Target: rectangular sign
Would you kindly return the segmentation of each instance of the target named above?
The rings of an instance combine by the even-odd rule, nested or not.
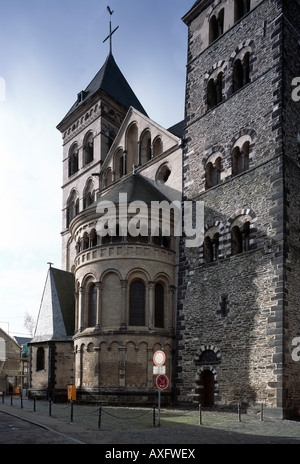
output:
[[[153,375],[158,375],[165,374],[166,372],[166,366],[153,366]]]

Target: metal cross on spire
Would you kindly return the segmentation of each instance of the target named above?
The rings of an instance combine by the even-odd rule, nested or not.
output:
[[[112,32],[111,19],[111,17],[114,12],[114,11],[111,10],[109,6],[107,6],[107,9],[110,15],[110,32],[109,34],[103,42],[103,43],[107,41],[109,38],[110,42],[110,54],[112,54],[112,35],[116,32],[119,27],[118,25]]]

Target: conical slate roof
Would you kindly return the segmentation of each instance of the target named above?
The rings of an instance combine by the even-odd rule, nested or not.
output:
[[[109,201],[115,204],[119,204],[119,193],[127,193],[127,202],[130,203],[134,201],[142,201],[147,204],[149,204],[153,201],[166,201],[170,202],[170,200],[162,193],[148,180],[138,173],[137,173],[125,178],[124,182],[119,182],[108,191],[108,192],[101,196],[97,203],[101,201]],[[95,206],[93,204],[91,207]]]
[[[72,339],[74,332],[75,295],[74,297],[75,285],[74,274],[50,267],[47,276],[34,336],[30,343],[49,341],[53,340],[60,341]]]
[[[147,114],[119,68],[112,54],[110,53],[102,67],[87,87],[84,92],[81,93],[81,98],[76,101],[64,118],[57,127],[59,128],[61,124],[92,96],[101,91],[105,92],[108,95],[126,108],[133,107],[142,113],[147,116]]]

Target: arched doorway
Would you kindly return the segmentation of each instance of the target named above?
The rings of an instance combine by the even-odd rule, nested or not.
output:
[[[214,401],[215,383],[214,374],[209,370],[205,370],[201,373],[200,377],[200,381],[199,398],[199,403],[203,405],[204,406],[210,406],[214,405]]]

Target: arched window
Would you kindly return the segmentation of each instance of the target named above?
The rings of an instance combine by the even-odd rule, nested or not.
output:
[[[159,137],[154,141],[153,150],[153,155],[154,157],[160,155],[162,152],[163,154],[163,145],[162,141],[160,137]]]
[[[112,171],[110,167],[105,171],[104,178],[104,187],[108,187],[112,182]]]
[[[126,173],[131,173],[133,169],[133,165],[138,165],[138,128],[136,124],[134,124],[136,123],[132,124],[128,130],[127,137],[127,142],[126,147],[127,145],[126,162]]]
[[[151,136],[150,131],[147,130],[143,135],[140,142],[140,164],[144,164],[145,163],[149,160],[151,159]]]
[[[235,60],[233,67],[233,91],[235,92],[237,91],[250,82],[250,70],[249,66],[250,54],[249,52],[245,54],[243,60],[239,59]]]
[[[95,283],[91,284],[88,290],[88,327],[94,327],[96,324],[97,303],[97,289]]]
[[[69,173],[69,177],[76,173],[79,169],[78,152],[78,147],[79,146],[75,145],[71,148],[69,155],[68,167]]]
[[[219,237],[220,237],[219,233],[215,233],[213,237],[207,236],[204,238],[203,249],[203,253],[204,261],[205,263],[209,263],[218,260],[219,254]]]
[[[162,328],[164,327],[164,288],[162,284],[158,283],[156,284],[155,285],[155,319],[154,323],[155,327]]]
[[[218,16],[214,15],[211,18],[209,24],[209,44],[210,44],[220,36],[223,34],[224,28],[224,9],[223,9],[219,12]]]
[[[124,169],[124,168],[123,149],[119,148],[115,154],[114,159],[114,164],[115,180],[119,179],[120,178],[125,174]]]
[[[94,141],[93,134],[90,133],[86,138],[84,144],[84,165],[88,164],[92,162],[94,158]]]
[[[250,0],[235,0],[234,11],[234,21],[236,22],[242,18],[244,16],[250,11]]]
[[[208,108],[210,109],[214,107],[219,104],[222,100],[223,77],[223,73],[221,72],[220,72],[215,79],[213,78],[208,81],[207,94],[207,100]]]
[[[36,371],[40,371],[45,369],[45,352],[43,347],[39,347],[37,350],[36,361]]]
[[[90,247],[93,247],[97,246],[97,234],[95,229],[92,229],[90,235]]]
[[[221,159],[220,157],[216,159],[214,163],[210,162],[207,163],[206,168],[206,189],[208,189],[217,185],[220,183],[221,165]]]
[[[232,155],[232,174],[235,175],[239,174],[249,169],[249,154],[250,142],[246,141],[243,145],[241,149],[238,146],[234,148]]]
[[[85,250],[89,248],[89,237],[86,231],[83,236],[82,243],[82,250]]]
[[[145,284],[141,281],[135,281],[130,285],[129,306],[129,325],[134,326],[145,326]]]
[[[236,226],[232,227],[231,232],[231,249],[232,255],[236,255],[240,253],[245,252],[249,250],[250,236],[250,223],[251,222],[247,221],[240,226]]]
[[[79,212],[79,200],[77,196],[77,194],[75,190],[73,190],[71,194],[67,203],[66,216],[66,227],[69,227],[69,225],[71,221],[74,217],[76,217]]]
[[[92,181],[93,180],[89,180],[84,191],[83,203],[83,207],[84,209],[88,207],[92,204],[94,203],[94,185]]]

